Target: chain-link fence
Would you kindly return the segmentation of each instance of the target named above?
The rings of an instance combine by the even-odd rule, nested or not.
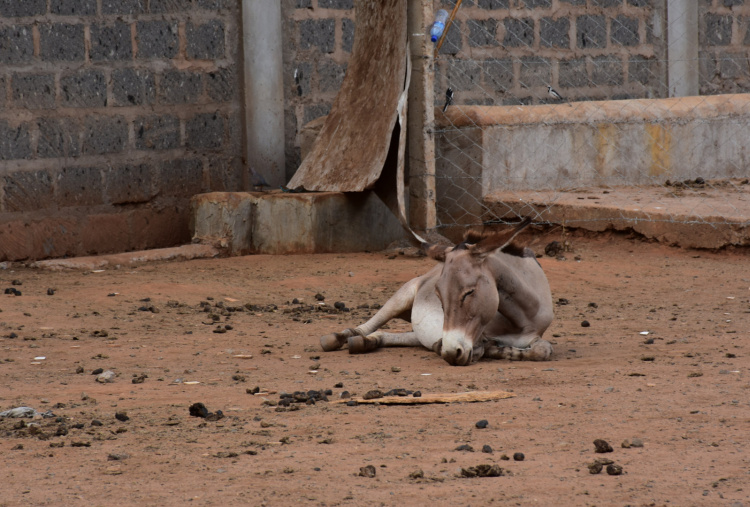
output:
[[[750,8],[726,6],[727,2],[682,2],[630,0],[479,0],[462,3],[435,58],[437,228],[447,235],[472,226],[505,221],[527,214],[539,221],[601,230],[605,228],[633,229],[657,236],[658,223],[680,224],[674,234],[685,234],[693,224],[721,230],[726,244],[747,244],[735,237],[738,230],[750,227],[748,160],[750,97],[736,93],[749,90]],[[454,2],[435,2],[435,9],[453,10]],[[699,241],[686,243],[693,246],[723,246]]]

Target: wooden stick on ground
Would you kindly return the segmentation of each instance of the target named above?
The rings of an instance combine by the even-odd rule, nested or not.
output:
[[[346,403],[350,401],[355,401],[360,404],[391,404],[395,405],[399,404],[404,405],[419,404],[442,403],[465,402],[481,402],[490,401],[514,397],[514,394],[502,391],[471,391],[473,392],[451,393],[440,393],[424,394],[420,397],[406,396],[390,396],[365,400],[358,397],[354,397],[347,399],[334,400],[329,403],[336,404]]]

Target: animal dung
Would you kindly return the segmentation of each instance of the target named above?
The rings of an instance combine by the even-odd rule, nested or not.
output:
[[[387,404],[385,405],[400,404],[404,405],[417,404],[449,403],[458,402],[480,402],[491,401],[514,397],[515,394],[503,391],[470,391],[472,392],[452,393],[439,393],[423,394],[419,397],[411,396],[384,396],[380,398],[371,399],[357,398],[331,401],[331,404],[336,404],[345,403],[349,401],[354,401],[361,404]]]

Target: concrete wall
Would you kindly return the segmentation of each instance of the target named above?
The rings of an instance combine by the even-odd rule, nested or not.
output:
[[[750,129],[750,117],[743,113],[750,108],[750,94],[575,103],[574,107],[544,105],[522,108],[511,106],[460,106],[441,119],[441,124],[455,127],[441,132],[436,138],[437,200],[441,224],[475,224],[484,217],[485,197],[492,193],[510,190],[555,191],[562,192],[589,187],[653,185],[702,178],[709,180],[732,178],[747,178],[750,153],[746,144],[736,134]]]
[[[0,260],[91,254],[175,245],[189,241],[188,202],[191,195],[208,190],[241,190],[245,188],[241,156],[241,132],[238,69],[239,12],[236,0],[0,0]]]

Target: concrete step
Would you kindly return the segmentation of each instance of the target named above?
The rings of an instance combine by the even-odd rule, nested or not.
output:
[[[405,236],[399,222],[382,201],[372,192],[345,193],[333,192],[301,193],[286,193],[275,190],[268,192],[218,192],[196,195],[191,200],[191,229],[194,242],[214,245],[230,255],[350,252],[375,251],[383,250],[391,243]]]
[[[582,188],[570,192],[556,191],[517,191],[495,192],[487,195],[483,202],[494,216],[531,216],[536,222],[545,222],[600,232],[607,230],[627,231],[632,230],[650,238],[675,246],[714,249],[730,246],[750,246],[750,183],[745,179],[708,181],[704,184],[673,184],[669,186]]]

